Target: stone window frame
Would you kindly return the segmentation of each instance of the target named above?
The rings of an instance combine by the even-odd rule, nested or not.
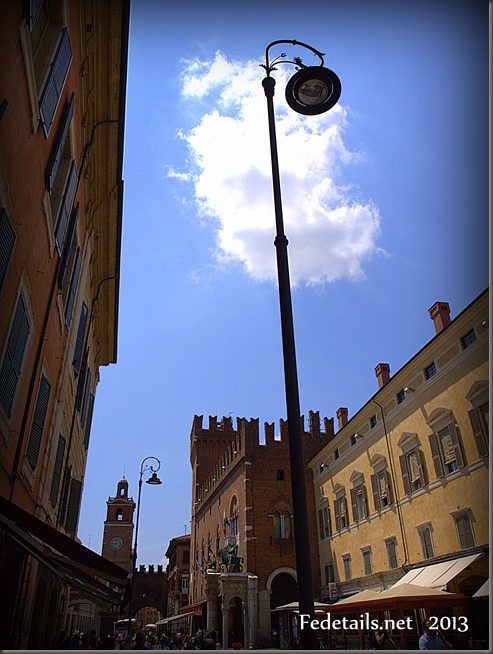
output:
[[[439,407],[432,412],[428,419],[428,423],[432,430],[432,434],[429,435],[429,439],[435,471],[437,478],[442,478],[451,474],[462,468],[466,465],[463,449],[461,435],[452,411],[443,407]],[[453,453],[447,451],[442,440],[448,438],[452,447]]]
[[[371,546],[368,545],[361,548],[361,551],[363,559],[363,572],[365,576],[369,576],[373,574],[373,570],[372,553]]]
[[[393,504],[394,500],[393,494],[392,475],[387,462],[386,457],[380,454],[376,454],[371,459],[370,464],[373,469],[373,473],[370,477],[373,499],[375,510],[380,513]],[[381,491],[382,480],[384,481],[386,493],[384,495]],[[384,497],[385,497],[388,503],[384,503]]]
[[[435,548],[432,535],[433,531],[431,521],[428,521],[416,526],[418,533],[419,539],[423,560],[429,560],[435,557]],[[431,555],[427,557],[427,546],[424,535],[427,531],[429,533],[429,537],[431,549]]]
[[[345,487],[340,484],[336,484],[334,488],[334,493],[336,497],[334,501],[334,507],[335,527],[337,532],[340,532],[348,528],[350,523],[347,496]]]
[[[457,536],[458,543],[461,550],[465,550],[476,546],[476,540],[473,527],[473,519],[472,512],[470,507],[465,507],[454,511],[453,510],[450,514],[454,520],[454,524]],[[467,518],[469,525],[469,529],[471,536],[471,544],[464,544],[461,539],[461,535],[458,523],[458,520],[462,518]]]
[[[358,523],[368,518],[370,513],[369,507],[368,496],[363,473],[354,470],[349,480],[352,484],[352,488],[350,488],[350,496],[354,522]],[[363,516],[362,514],[361,508],[363,508]]]
[[[352,579],[351,560],[351,554],[347,553],[342,555],[341,556],[343,563],[344,577],[345,581],[349,581]]]
[[[386,547],[387,558],[388,566],[389,570],[397,569],[399,567],[398,563],[397,544],[397,540],[395,536],[394,536],[384,539]],[[395,557],[395,565],[392,565],[392,558],[391,553],[388,546],[392,544],[394,549],[393,554]]]
[[[324,540],[330,537],[332,534],[331,515],[329,503],[326,497],[321,497],[318,513],[319,521],[319,540]]]
[[[397,444],[403,452],[399,457],[404,488],[404,492],[409,496],[423,489],[427,484],[427,478],[423,452],[421,448],[421,443],[417,434],[413,433],[404,432],[399,440]],[[413,471],[410,464],[410,456],[416,454],[417,473],[418,477],[413,477]]]

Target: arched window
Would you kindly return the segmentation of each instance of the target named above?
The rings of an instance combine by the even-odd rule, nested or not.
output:
[[[120,507],[120,509],[117,509],[116,516],[117,521],[122,521],[123,519],[123,511]]]
[[[289,511],[285,511],[282,522],[282,535],[281,537],[285,539],[290,539],[291,537],[291,515]]]
[[[289,511],[285,511],[282,515],[277,509],[273,514],[273,537],[276,539],[289,539],[292,537],[291,526],[291,514]]]
[[[274,538],[276,539],[280,539],[281,537],[281,517],[279,512],[275,511],[273,515],[274,531]]]

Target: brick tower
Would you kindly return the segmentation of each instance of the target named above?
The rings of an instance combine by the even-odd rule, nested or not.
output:
[[[128,496],[128,481],[123,477],[118,483],[116,497],[108,497],[107,506],[107,515],[104,523],[104,527],[102,551],[102,556],[130,571],[132,563],[131,560],[133,526],[133,513],[135,509],[135,503],[132,498]]]

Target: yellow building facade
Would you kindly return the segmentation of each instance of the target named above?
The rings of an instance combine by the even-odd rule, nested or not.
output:
[[[381,362],[375,369],[380,390],[349,420],[346,409],[338,409],[339,429],[326,445],[308,464],[313,469],[319,524],[319,544],[323,599],[336,599],[367,589],[381,591],[403,580],[460,593],[471,598],[488,578],[489,512],[489,293],[487,289],[452,321],[447,302],[438,302],[428,311],[436,330],[435,336],[394,375],[390,376],[390,366]],[[472,599],[469,607],[480,608]],[[418,582],[417,573],[426,574]]]

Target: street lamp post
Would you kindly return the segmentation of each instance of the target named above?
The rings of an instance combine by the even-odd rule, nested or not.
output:
[[[286,88],[286,100],[291,108],[304,115],[315,115],[325,112],[334,106],[340,97],[341,84],[335,72],[323,67],[323,54],[308,45],[297,41],[279,40],[271,43],[266,48],[264,69],[267,75],[262,82],[267,101],[274,202],[276,225],[276,235],[274,243],[276,250],[282,338],[290,461],[298,593],[299,613],[314,617],[314,599],[305,479],[305,464],[303,450],[297,368],[287,246],[288,242],[284,230],[274,108],[273,101],[275,81],[271,74],[281,62],[296,65],[298,71],[289,81]],[[284,53],[269,62],[269,51],[271,47],[282,43],[287,43],[307,48],[319,58],[320,66],[305,66],[298,57],[288,61]],[[316,635],[312,629],[302,629],[301,634],[301,649],[316,649]]]
[[[141,464],[138,491],[137,510],[135,532],[134,544],[132,556],[132,562],[130,582],[129,608],[128,615],[128,623],[127,634],[131,633],[132,604],[134,584],[134,576],[136,571],[138,534],[140,510],[141,495],[143,474],[149,470],[152,474],[149,479],[146,480],[146,483],[152,485],[159,485],[163,482],[156,476],[161,464],[160,460],[153,456],[149,456],[144,459]],[[157,463],[157,467],[148,464],[144,466],[144,465],[150,458]]]

